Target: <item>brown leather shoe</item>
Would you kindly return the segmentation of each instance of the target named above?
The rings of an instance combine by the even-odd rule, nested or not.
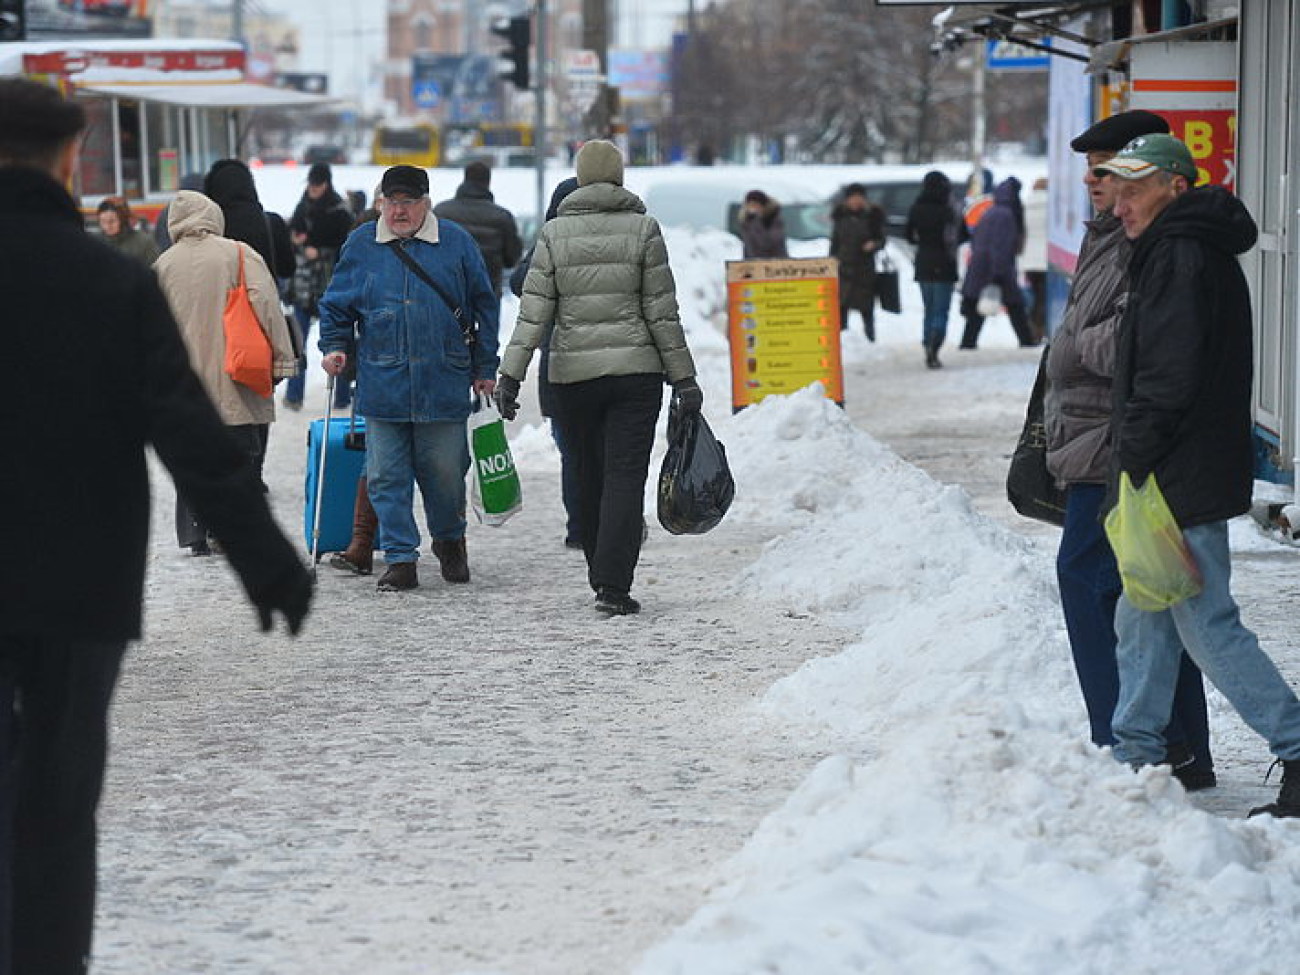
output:
[[[435,539],[432,543],[432,551],[440,563],[442,576],[446,581],[454,583],[469,583],[470,577],[465,539],[440,541]]]
[[[390,564],[386,572],[378,581],[377,588],[381,591],[407,591],[418,587],[418,576],[415,562],[401,562]]]

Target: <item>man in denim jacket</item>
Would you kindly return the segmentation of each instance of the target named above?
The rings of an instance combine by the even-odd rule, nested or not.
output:
[[[428,174],[413,166],[395,166],[384,173],[381,186],[383,200],[379,220],[354,230],[344,246],[329,287],[320,302],[322,367],[335,376],[346,366],[345,348],[355,329],[358,361],[357,412],[367,419],[367,472],[369,497],[379,518],[381,544],[388,568],[377,584],[381,591],[409,590],[419,585],[416,570],[420,540],[413,511],[415,482],[419,482],[433,549],[445,580],[464,583],[470,578],[465,545],[465,477],[469,467],[466,424],[471,408],[470,391],[490,397],[498,364],[498,301],[476,242],[465,230],[430,213]],[[447,294],[445,298],[403,261],[399,247]],[[459,322],[450,303],[463,311]]]

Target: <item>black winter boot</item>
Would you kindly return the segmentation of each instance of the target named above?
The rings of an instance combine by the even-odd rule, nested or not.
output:
[[[470,577],[465,538],[452,540],[433,540],[432,545],[432,552],[439,560],[444,580],[454,583],[469,583]]]
[[[378,591],[407,591],[418,587],[418,576],[415,562],[399,562],[390,565],[385,573],[379,580],[377,585]]]
[[[1281,786],[1278,797],[1273,803],[1253,809],[1248,813],[1248,817],[1265,814],[1278,818],[1300,818],[1300,760],[1283,760],[1279,759],[1273,765],[1281,764],[1283,770]]]

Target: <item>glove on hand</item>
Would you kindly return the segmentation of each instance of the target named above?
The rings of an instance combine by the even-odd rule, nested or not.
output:
[[[277,610],[284,615],[290,635],[297,635],[308,612],[313,593],[313,578],[300,564],[296,569],[254,597],[261,630],[268,633],[273,627],[273,615]]]
[[[680,380],[672,385],[678,399],[679,408],[683,414],[696,413],[701,410],[703,402],[703,392],[694,377]]]
[[[514,378],[501,374],[498,379],[493,395],[496,406],[502,417],[507,420],[514,420],[519,412],[518,397],[520,390],[520,382]]]

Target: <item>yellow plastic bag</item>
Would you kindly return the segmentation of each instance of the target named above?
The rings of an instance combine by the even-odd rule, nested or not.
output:
[[[1104,525],[1106,533],[1116,557],[1125,595],[1136,608],[1150,612],[1163,611],[1202,591],[1202,576],[1153,474],[1147,477],[1141,488],[1134,488],[1127,472],[1121,472],[1117,505],[1107,514]]]

